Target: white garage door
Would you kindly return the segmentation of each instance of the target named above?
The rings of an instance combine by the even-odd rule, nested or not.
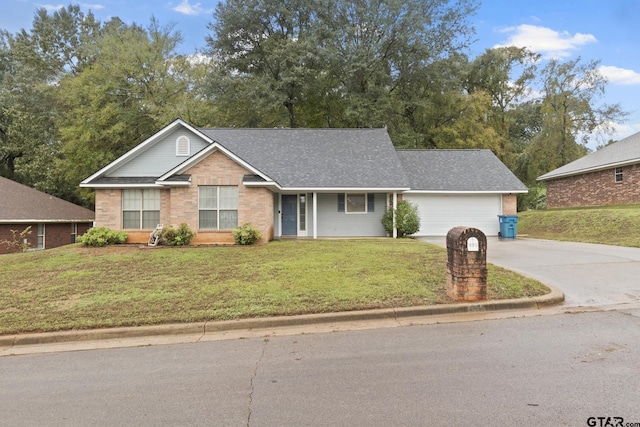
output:
[[[445,195],[423,194],[405,194],[402,198],[417,205],[421,220],[421,228],[416,235],[423,236],[445,236],[451,228],[458,226],[466,226],[480,229],[485,235],[492,236],[498,235],[499,229],[499,222],[498,217],[501,213],[501,195]]]

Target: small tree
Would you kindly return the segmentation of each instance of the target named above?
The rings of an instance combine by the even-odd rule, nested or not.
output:
[[[401,200],[403,201],[398,202],[395,212],[396,220],[396,228],[398,233],[398,237],[404,237],[416,233],[420,228],[420,221],[417,206],[407,201]],[[394,209],[391,206],[382,217],[381,222],[387,233],[392,234],[393,232],[393,221]]]
[[[31,226],[27,226],[22,232],[18,232],[18,230],[10,230],[12,235],[11,239],[0,240],[0,245],[5,245],[7,248],[8,253],[26,252],[31,246],[26,237],[31,234]]]

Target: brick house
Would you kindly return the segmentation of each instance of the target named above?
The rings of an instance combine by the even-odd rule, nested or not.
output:
[[[181,120],[176,120],[125,154],[83,181],[80,186],[95,189],[96,225],[127,232],[130,243],[145,243],[156,224],[175,225],[186,223],[196,232],[193,244],[233,243],[231,229],[248,222],[260,231],[264,241],[285,236],[310,237],[358,237],[387,235],[380,221],[385,211],[403,198],[417,204],[423,218],[419,235],[443,235],[455,225],[467,225],[482,229],[487,235],[497,235],[499,227],[496,215],[516,212],[516,194],[526,192],[527,188],[488,150],[395,150],[385,129],[216,129],[196,128]]]
[[[31,226],[30,233],[26,237],[31,249],[47,249],[74,243],[77,236],[84,234],[93,225],[94,217],[94,212],[90,210],[34,189],[0,176],[0,241],[13,240],[13,230],[19,233]],[[0,255],[8,252],[8,246],[0,244]]]
[[[623,204],[640,204],[640,132],[608,145],[573,162],[545,174],[536,179],[545,182],[547,188],[547,208],[556,208],[596,206]]]

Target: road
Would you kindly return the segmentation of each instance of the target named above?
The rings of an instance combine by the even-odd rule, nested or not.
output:
[[[105,425],[200,426],[328,426],[451,425],[586,426],[589,417],[622,417],[625,423],[640,423],[640,306],[623,310],[551,315],[398,328],[232,340],[188,344],[27,355],[0,358],[0,426],[100,426]]]

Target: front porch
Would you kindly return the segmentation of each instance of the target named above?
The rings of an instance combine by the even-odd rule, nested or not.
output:
[[[274,193],[274,238],[342,238],[365,237],[388,237],[382,225],[381,220],[389,205],[396,207],[399,198],[397,193],[348,191],[329,192]]]

